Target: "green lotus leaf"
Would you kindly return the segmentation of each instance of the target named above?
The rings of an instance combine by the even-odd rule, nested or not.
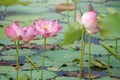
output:
[[[63,44],[72,44],[73,43],[81,37],[81,27],[80,23],[76,22],[75,22],[71,24],[70,23],[67,30],[64,34],[64,40]]]
[[[120,21],[119,23],[120,19],[120,13],[115,13],[111,15],[109,15],[104,17],[99,20],[99,25],[101,30],[100,31],[101,36],[104,38],[111,37],[109,38],[114,38],[118,37],[119,39],[120,35],[119,37],[120,33]]]
[[[15,71],[15,68],[10,66],[0,66],[0,74],[5,74],[9,72]]]
[[[19,56],[26,56],[36,54],[36,52],[32,50],[28,49],[19,49]],[[16,54],[16,50],[15,49],[11,49],[9,50],[0,52],[4,55],[8,55],[15,56]]]
[[[80,78],[74,77],[59,77],[55,78],[55,80],[78,80]],[[80,79],[83,80],[85,79]]]
[[[46,80],[50,78],[55,78],[53,77],[57,76],[57,74],[53,72],[44,70],[43,79],[44,80]],[[37,80],[41,78],[40,77],[41,69],[39,72],[35,70],[33,70],[32,73],[33,74],[32,77],[33,80]],[[19,78],[20,78],[24,75],[22,74],[26,74],[29,78],[30,76],[30,71],[19,71]],[[16,77],[16,71],[13,71],[8,73],[8,77],[11,78],[11,77],[15,79]]]

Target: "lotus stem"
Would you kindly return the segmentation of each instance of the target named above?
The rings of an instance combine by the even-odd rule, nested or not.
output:
[[[46,38],[44,38],[44,49],[42,57],[42,68],[41,73],[40,80],[43,80],[43,76],[44,64],[45,60],[46,48]]]
[[[15,41],[17,42],[14,42],[16,49],[16,80],[18,80],[19,72],[19,41]]]
[[[9,7],[5,6],[4,16],[5,15],[6,17],[7,12],[7,8]]]
[[[82,30],[81,40],[80,47],[81,45],[80,50],[80,63],[79,61],[80,65],[80,75],[78,76],[80,76],[79,80],[83,79],[82,78],[82,73],[84,66],[84,26]]]
[[[69,1],[67,0],[67,20],[69,26]]]
[[[116,54],[118,51],[118,38],[116,36]]]
[[[110,54],[108,54],[108,65],[107,72],[109,76],[110,68]]]
[[[89,34],[88,41],[88,48],[89,46],[88,51],[88,76],[89,80],[91,79],[91,68],[90,70],[91,62],[91,54],[90,56],[91,52],[91,34]]]
[[[30,76],[30,80],[32,80],[32,66],[31,64]]]

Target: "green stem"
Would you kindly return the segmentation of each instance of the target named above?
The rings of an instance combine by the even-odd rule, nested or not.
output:
[[[16,80],[18,80],[18,78],[19,72],[18,74],[19,68],[19,41],[15,41],[17,42],[14,42],[16,49]]]
[[[81,46],[80,49],[80,63],[79,61],[80,65],[80,75],[78,76],[80,76],[79,80],[81,80],[82,76],[82,72],[84,67],[84,26],[82,29],[81,41],[80,46]]]
[[[74,16],[74,21],[76,21],[76,15],[77,3],[75,1],[75,5]]]
[[[7,11],[7,6],[5,6],[4,16],[5,15],[6,17]]]
[[[67,0],[67,20],[69,26],[69,1]]]
[[[90,66],[91,62],[91,54],[90,56],[91,50],[91,44],[90,46],[91,42],[90,44],[91,40],[91,34],[89,34],[88,41],[88,46],[89,44],[88,48],[89,46],[88,51],[89,51],[88,54],[88,76],[89,80],[90,80],[91,76],[91,72],[90,68],[91,64]]]
[[[109,76],[110,67],[109,69],[110,63],[110,54],[108,54],[108,63],[107,72]]]
[[[32,80],[32,64],[31,67],[30,76],[30,80]]]
[[[116,54],[118,51],[118,38],[116,36]]]
[[[44,64],[46,51],[46,38],[44,38],[44,51],[42,57],[42,68],[41,73],[40,80],[43,80],[43,76]]]

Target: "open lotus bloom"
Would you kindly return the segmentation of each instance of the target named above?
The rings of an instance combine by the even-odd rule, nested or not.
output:
[[[51,20],[38,19],[40,20],[36,20],[34,23],[36,30],[38,33],[40,35],[45,38],[48,37],[52,37],[56,36],[59,31],[63,29],[62,28],[58,23],[58,21],[53,21],[50,19]]]
[[[85,29],[86,27],[87,32],[91,34],[95,34],[95,33],[99,32],[100,29],[97,23],[98,21],[97,16],[97,12],[95,11],[89,11],[91,12],[87,12],[83,14],[81,18],[79,16],[77,17],[77,21],[84,25]]]
[[[24,42],[28,42],[33,39],[35,38],[33,37],[35,37],[37,33],[35,29],[35,28],[32,27],[34,26],[28,26],[24,28],[23,27],[24,33],[24,35],[22,37]]]
[[[17,21],[16,21],[11,25],[13,26],[7,26],[6,30],[5,28],[5,32],[7,36],[7,37],[12,39],[12,41],[21,40],[25,41],[23,42],[28,42],[33,39],[36,35],[36,31],[35,28],[31,27],[33,26],[28,26],[22,29]]]
[[[10,26],[9,24],[5,30],[5,32],[7,36],[7,37],[12,39],[12,41],[21,40],[22,40],[22,37],[24,33],[23,29],[22,29],[17,21],[16,21]]]

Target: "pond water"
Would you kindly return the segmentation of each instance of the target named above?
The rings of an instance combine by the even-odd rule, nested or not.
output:
[[[4,14],[5,8],[5,6],[1,5],[0,8],[0,60],[0,80],[15,80],[16,70],[16,53],[14,43],[11,42],[6,36],[4,31],[7,25],[11,25],[14,21],[19,21],[21,26],[30,25],[31,25],[33,21],[38,19],[39,18],[43,18],[48,20],[50,19],[55,20],[53,21],[58,20],[58,21],[63,28],[61,32],[55,37],[51,38],[47,38],[47,45],[45,59],[45,63],[43,80],[79,80],[79,72],[80,68],[79,61],[80,61],[79,57],[81,48],[80,45],[81,38],[80,38],[72,44],[70,45],[64,45],[60,44],[64,41],[64,34],[67,29],[68,29],[68,25],[67,18],[68,18],[67,14],[67,10],[64,10],[59,13],[55,12],[56,10],[56,6],[60,3],[66,3],[66,0],[30,0],[30,2],[28,6],[17,5],[9,6],[7,9],[6,15]],[[110,55],[109,54],[107,50],[100,45],[100,41],[102,41],[108,45],[113,49],[115,49],[115,39],[109,39],[111,38],[105,39],[103,40],[99,33],[91,36],[91,54],[90,54],[92,62],[91,63],[91,73],[93,80],[120,80],[120,61],[115,58],[114,56]],[[37,72],[32,66],[32,70],[33,74],[32,80],[39,80],[40,73],[42,66],[43,47],[43,43],[44,39],[42,37],[38,36],[33,40],[29,43],[28,44],[20,43],[19,65],[19,78],[24,76],[26,78],[22,80],[29,80],[30,76],[31,67],[30,63],[26,58],[26,56],[29,56],[33,61],[40,71]],[[109,15],[109,13],[107,10],[108,7],[113,7],[116,11],[120,12],[120,1],[118,0],[107,0],[107,2],[104,1],[106,0],[80,0],[77,4],[77,8],[76,12],[83,12],[81,13],[87,12],[87,10],[89,3],[91,3],[96,11],[100,14]],[[84,62],[84,66],[82,80],[88,80],[88,54],[87,56],[88,50],[88,34],[85,34],[84,39],[85,37]],[[69,23],[75,22],[74,21],[74,10],[70,10],[69,13]],[[108,60],[110,56],[110,63],[109,68],[110,66],[109,74],[108,76],[108,72],[107,68],[104,64],[108,64]],[[118,38],[118,53],[120,53],[120,38]],[[72,0],[69,0],[70,3],[74,4]],[[97,59],[100,61],[93,61]],[[22,0],[20,1],[24,1],[26,0]],[[27,75],[27,79],[26,77],[25,75]]]

